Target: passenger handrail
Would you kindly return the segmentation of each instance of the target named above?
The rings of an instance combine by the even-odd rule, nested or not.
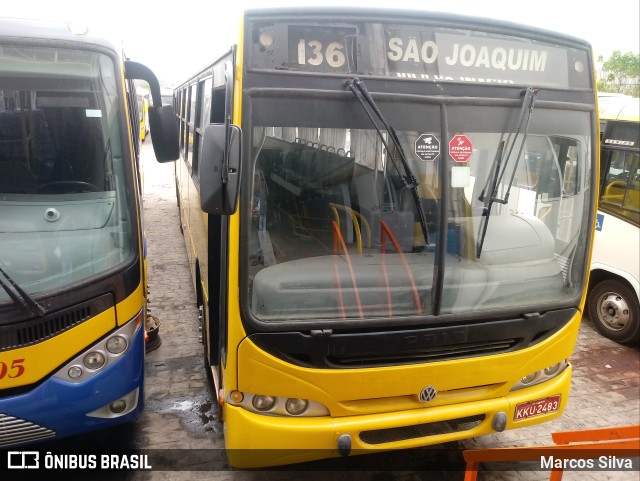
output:
[[[358,251],[358,254],[362,255],[362,240],[358,218],[361,219],[363,227],[364,227],[367,235],[367,248],[371,248],[371,230],[367,219],[358,212],[349,207],[329,202],[329,206],[333,213],[335,221],[340,228],[340,219],[337,211],[340,210],[344,211],[350,214],[356,235],[356,243]]]
[[[364,318],[361,301],[353,268],[348,251],[347,251],[343,236],[337,223],[334,221],[332,222],[333,232],[334,256],[334,269],[338,286],[340,305],[340,310],[343,318],[346,318],[344,307],[344,300],[342,294],[342,290],[340,281],[340,277],[337,265],[337,261],[340,244],[344,251],[354,291],[354,294],[360,318]]]
[[[400,256],[404,268],[412,288],[415,306],[418,314],[422,314],[422,309],[418,290],[411,270],[401,247],[386,222],[381,220],[380,222],[381,228],[381,252],[383,255],[383,260],[386,249],[386,239],[385,234],[389,237],[394,247]],[[390,304],[390,293],[388,279],[389,278],[385,278],[386,283],[388,292],[388,301]],[[385,277],[386,277],[386,266],[385,268]],[[382,266],[385,266],[384,261]]]

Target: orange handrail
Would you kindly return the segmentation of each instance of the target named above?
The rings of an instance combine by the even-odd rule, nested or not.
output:
[[[346,318],[345,314],[340,279],[339,272],[337,266],[337,256],[340,245],[344,251],[353,287],[360,318],[364,318],[361,302],[354,271],[348,251],[347,251],[343,236],[338,225],[335,221],[332,221],[334,246],[334,254],[335,258],[334,265],[338,287],[340,302],[340,308],[343,318]]]
[[[381,251],[384,257],[386,250],[385,234],[389,237],[394,247],[400,256],[403,266],[408,277],[412,288],[415,306],[418,314],[422,314],[422,309],[419,294],[412,272],[406,260],[404,253],[397,240],[386,223],[387,222],[380,220],[381,228]],[[389,309],[391,309],[390,291],[388,279],[386,272],[386,266],[383,262],[385,273],[385,278],[388,295]]]

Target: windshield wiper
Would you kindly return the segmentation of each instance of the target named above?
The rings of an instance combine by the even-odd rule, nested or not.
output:
[[[528,133],[528,129],[532,112],[534,108],[535,98],[540,89],[529,87],[525,92],[517,127],[515,133],[509,135],[505,146],[505,141],[501,141],[496,153],[492,169],[491,184],[487,184],[481,193],[479,200],[484,203],[482,215],[485,219],[482,225],[477,245],[476,258],[480,258],[486,234],[491,211],[494,203],[507,204],[509,200],[510,191],[513,184],[517,169],[525,144]],[[506,192],[502,198],[498,198],[498,189],[506,172],[511,156],[519,134],[523,131],[521,142]]]
[[[2,267],[0,267],[0,285],[7,293],[12,300],[24,310],[36,316],[42,316],[46,314],[46,310],[14,281]]]
[[[343,86],[349,88],[360,102],[365,112],[371,121],[389,156],[405,187],[410,189],[412,193],[412,197],[418,214],[421,228],[426,244],[430,246],[430,241],[425,213],[417,189],[419,183],[409,165],[396,131],[392,126],[387,123],[363,82],[357,77],[343,80]],[[374,112],[377,118],[389,135],[394,145],[402,163],[405,175],[400,173],[386,139],[373,116],[369,110],[369,108]]]
[[[110,137],[107,141],[104,152],[103,160],[103,164],[105,183],[105,190],[110,191],[115,189],[113,183],[113,159],[111,149],[111,140]]]

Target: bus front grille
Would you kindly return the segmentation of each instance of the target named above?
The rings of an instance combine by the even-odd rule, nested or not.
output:
[[[112,296],[107,294],[94,299],[36,319],[0,326],[0,352],[19,348],[35,344],[55,336],[84,322],[94,316],[114,305]]]
[[[298,366],[326,369],[343,369],[368,368],[449,361],[508,353],[535,345],[558,331],[575,317],[577,309],[569,308],[539,313],[528,313],[504,319],[479,322],[472,321],[439,325],[424,325],[399,327],[395,329],[384,329],[374,328],[361,331],[344,331],[329,329],[313,329],[309,331],[262,332],[251,334],[248,338],[260,348],[277,357]]]
[[[345,367],[385,365],[392,365],[410,362],[415,363],[442,361],[502,353],[510,350],[518,343],[519,339],[514,338],[483,342],[445,345],[428,349],[404,350],[396,353],[390,352],[369,353],[354,356],[349,353],[339,356],[328,356],[327,360],[330,365]]]
[[[476,427],[485,419],[485,415],[477,415],[445,421],[441,421],[401,427],[383,429],[366,431],[361,432],[359,436],[362,442],[367,444],[376,445],[406,440],[470,430]]]
[[[0,447],[14,445],[29,442],[33,442],[55,436],[55,432],[45,427],[34,424],[28,421],[0,413]]]

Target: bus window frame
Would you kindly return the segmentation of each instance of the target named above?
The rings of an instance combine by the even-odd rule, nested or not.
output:
[[[618,218],[635,226],[640,228],[640,211],[635,210],[627,204],[630,192],[634,190],[633,184],[640,182],[636,173],[636,179],[622,180],[615,180],[611,182],[607,183],[607,175],[611,168],[612,163],[616,154],[624,155],[625,159],[625,166],[629,165],[629,170],[630,176],[634,167],[640,169],[640,151],[637,149],[632,149],[620,147],[603,147],[601,154],[601,173],[599,181],[599,187],[598,208],[604,212]],[[610,202],[605,198],[609,189],[613,183],[624,183],[624,192],[620,203]],[[631,212],[636,212],[636,217],[627,214]],[[628,164],[626,159],[628,155],[632,156]]]

